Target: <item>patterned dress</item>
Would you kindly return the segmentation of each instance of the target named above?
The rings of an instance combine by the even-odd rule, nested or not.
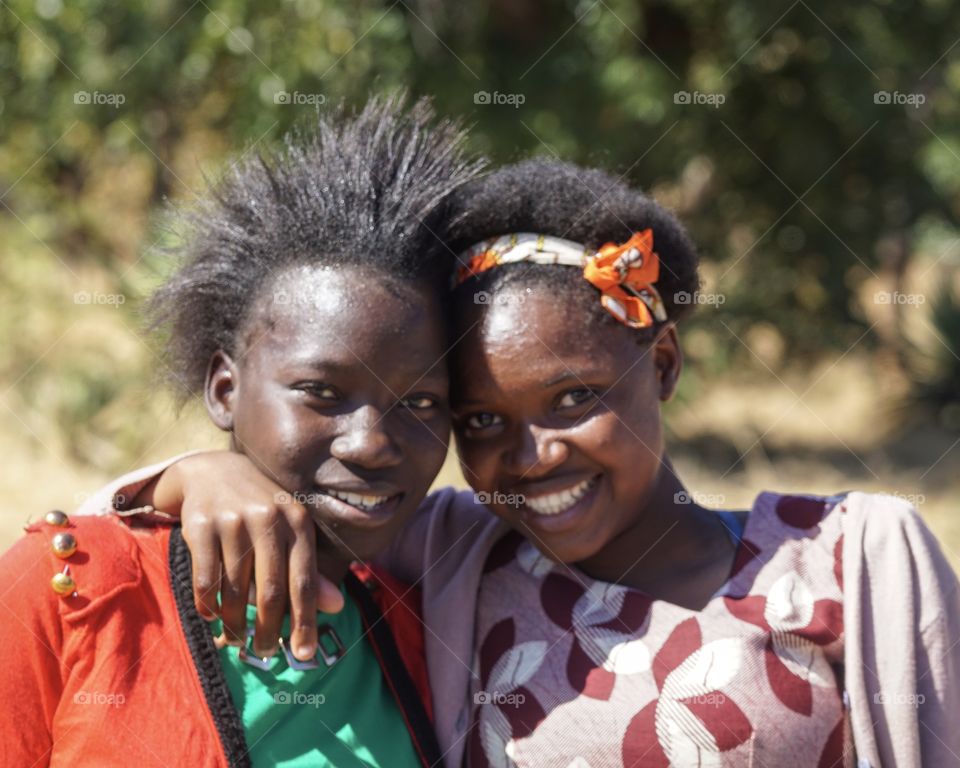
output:
[[[469,746],[470,768],[509,766],[592,768],[630,766],[850,766],[854,764],[843,685],[842,539],[843,499],[761,493],[748,515],[729,579],[702,610],[696,611],[652,599],[640,591],[592,579],[576,569],[552,563],[517,533],[500,540],[487,559],[479,600],[473,683],[474,717]]]

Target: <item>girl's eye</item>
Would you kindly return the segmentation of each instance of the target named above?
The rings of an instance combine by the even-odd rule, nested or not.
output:
[[[464,419],[464,423],[468,429],[479,430],[488,428],[499,425],[502,421],[501,417],[488,412],[480,412],[482,413],[473,414]]]
[[[318,399],[335,401],[339,399],[339,395],[336,389],[328,385],[317,382],[308,382],[296,386],[296,388],[301,390]]]
[[[597,394],[592,390],[588,388],[579,388],[566,392],[560,399],[558,403],[559,407],[563,408],[574,407],[589,402],[597,397]]]
[[[437,407],[438,403],[436,399],[432,397],[423,395],[425,396],[415,396],[403,399],[401,402],[403,406],[411,410],[419,411],[420,410],[425,410]]]

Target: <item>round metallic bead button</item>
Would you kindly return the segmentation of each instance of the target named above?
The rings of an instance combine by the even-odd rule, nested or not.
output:
[[[64,527],[70,522],[68,517],[62,510],[54,510],[49,512],[45,516],[45,522],[49,525],[57,527]]]
[[[56,556],[63,559],[68,558],[77,551],[77,539],[70,533],[63,532],[55,535],[51,542],[51,549]]]
[[[71,594],[76,590],[76,584],[72,578],[66,573],[61,572],[54,575],[51,579],[51,587],[58,595],[65,596]]]

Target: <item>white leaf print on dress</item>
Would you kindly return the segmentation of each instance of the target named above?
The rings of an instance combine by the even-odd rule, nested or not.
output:
[[[543,577],[555,568],[555,564],[550,559],[546,557],[532,544],[526,540],[518,549],[516,557],[518,563],[522,570],[536,577]]]
[[[723,754],[718,751],[715,740],[699,720],[687,718],[688,722],[676,719],[665,719],[666,732],[660,731],[660,717],[657,721],[657,735],[672,766],[704,768],[722,768]]]
[[[735,638],[725,638],[708,643],[695,651],[666,678],[661,695],[676,699],[707,694],[727,685],[737,674],[742,665],[742,640]]]
[[[481,743],[490,768],[513,768],[514,764],[512,759],[508,755],[508,742],[511,732],[510,725],[505,715],[495,706],[487,706],[483,708],[480,725],[480,731]]]
[[[626,592],[625,588],[616,585],[594,582],[574,605],[573,614],[573,624],[583,626],[604,624],[617,618],[622,610]]]
[[[808,640],[793,634],[774,630],[771,635],[773,650],[790,672],[799,678],[819,687],[830,688],[834,686],[834,675],[826,656],[820,647]]]
[[[492,668],[487,686],[491,692],[504,695],[523,685],[534,675],[541,665],[547,651],[547,643],[543,641],[528,641],[512,647],[499,658]]]
[[[678,766],[720,766],[721,756],[716,739],[706,726],[680,699],[709,695],[724,696],[717,690],[726,685],[736,676],[742,665],[743,649],[740,639],[728,638],[711,642],[696,650],[665,679],[656,710],[655,725],[658,739],[671,763]]]
[[[630,675],[645,672],[650,669],[652,656],[646,644],[640,639],[634,638],[631,628],[618,618],[623,608],[627,590],[617,585],[594,583],[576,603],[573,610],[573,622],[574,632],[585,652],[595,664],[616,675]],[[612,627],[602,626],[611,623]]]
[[[651,652],[642,640],[636,639],[628,641],[616,643],[609,651],[603,663],[605,669],[617,675],[632,675],[648,671],[651,666]]]
[[[799,678],[819,687],[829,688],[833,686],[833,673],[825,654],[820,647],[806,638],[792,634],[793,630],[806,628],[814,617],[814,594],[794,571],[780,577],[772,586],[767,598],[764,617],[770,627],[773,650],[790,672]]]
[[[814,611],[814,595],[796,572],[791,571],[780,577],[770,588],[766,602],[764,617],[770,627],[776,630],[791,631],[806,627],[811,621]]]

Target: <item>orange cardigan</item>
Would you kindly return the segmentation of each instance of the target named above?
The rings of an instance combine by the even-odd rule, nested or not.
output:
[[[28,527],[28,533],[0,558],[0,602],[5,610],[2,652],[5,668],[0,676],[4,717],[0,719],[0,765],[7,766],[226,766],[249,765],[240,718],[232,704],[209,628],[193,607],[189,553],[178,528],[135,526],[115,517],[73,518],[62,529],[42,522]],[[422,625],[418,614],[419,596],[386,575],[356,564],[346,582],[349,595],[359,606],[369,639],[424,765],[438,764],[440,759],[430,719],[430,697],[423,657]],[[51,540],[57,532],[73,533],[78,543],[77,552],[62,560],[52,552]],[[76,593],[60,597],[51,586],[51,577],[66,565],[76,585]]]

